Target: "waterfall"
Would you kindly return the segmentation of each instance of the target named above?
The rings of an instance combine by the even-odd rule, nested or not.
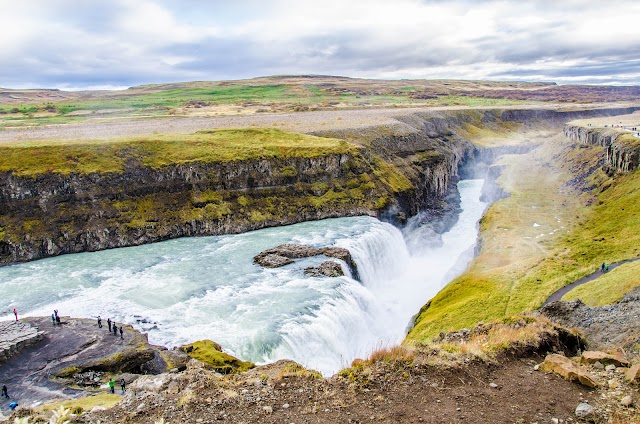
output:
[[[485,206],[480,199],[481,180],[466,180],[459,183],[462,213],[450,232],[440,235],[418,221],[401,231],[389,224],[367,216],[329,219],[266,229],[235,235],[186,238],[134,247],[68,255],[0,268],[0,313],[16,307],[25,315],[49,316],[55,308],[64,316],[109,318],[117,322],[131,324],[148,335],[150,342],[171,347],[204,339],[216,340],[231,354],[259,364],[289,358],[329,376],[358,358],[366,358],[376,349],[401,342],[410,319],[442,286],[467,266],[477,235],[477,225]],[[358,268],[361,282],[348,277],[326,278],[306,276],[303,270],[308,266],[317,266],[328,258],[319,257],[300,259],[282,268],[266,269],[253,263],[253,255],[282,243],[301,243],[317,247],[338,246],[349,249]],[[0,319],[11,319],[13,314],[4,314]]]

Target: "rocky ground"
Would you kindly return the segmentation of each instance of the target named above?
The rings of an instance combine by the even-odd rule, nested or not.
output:
[[[160,390],[128,394],[115,409],[91,414],[81,423],[99,419],[109,422],[147,423],[151,419],[163,418],[168,423],[221,421],[233,423],[346,423],[384,422],[389,423],[432,423],[455,422],[475,423],[552,422],[553,418],[567,422],[574,420],[574,411],[580,400],[595,400],[594,394],[582,387],[555,376],[533,371],[533,367],[540,358],[534,357],[525,359],[510,358],[493,364],[472,363],[456,367],[423,365],[408,365],[402,362],[381,362],[374,366],[366,378],[337,377],[325,380],[297,374],[286,370],[292,363],[281,362],[257,369],[234,379],[225,380],[217,376],[201,379],[202,371],[196,367],[190,369],[177,378],[164,384]]]
[[[161,358],[154,360],[163,348],[154,347],[149,345],[145,336],[129,326],[123,326],[123,338],[108,331],[106,321],[103,328],[99,328],[96,320],[76,319],[62,316],[60,325],[53,326],[50,317],[21,319],[44,332],[42,340],[26,348],[0,366],[0,383],[7,385],[12,400],[2,399],[0,406],[5,411],[9,403],[14,400],[25,407],[37,405],[56,399],[69,399],[85,396],[106,382],[111,373],[118,372],[118,380],[126,374],[133,372],[138,373],[148,371],[163,371],[163,366]],[[89,370],[96,372],[101,377],[99,381],[87,382],[77,376]],[[184,356],[178,352],[166,352],[175,356]]]
[[[200,361],[192,360],[186,363],[186,369],[148,375],[127,372],[97,371],[96,365],[114,352],[124,352],[134,339],[138,349],[145,338],[128,328],[123,341],[97,327],[93,321],[64,319],[61,327],[47,329],[45,340],[0,368],[0,380],[9,382],[12,395],[22,404],[14,414],[47,420],[50,413],[25,407],[33,401],[70,398],[109,390],[97,387],[81,390],[79,376],[86,377],[88,369],[93,369],[91,376],[104,383],[108,378],[126,376],[129,385],[126,393],[115,407],[106,410],[85,405],[71,420],[77,423],[117,422],[146,423],[163,418],[165,423],[201,422],[260,423],[358,423],[373,422],[396,423],[508,423],[633,422],[637,417],[634,407],[639,388],[625,377],[629,372],[629,362],[612,364],[604,358],[583,366],[567,358],[577,353],[582,344],[571,332],[554,326],[545,318],[520,318],[508,323],[481,325],[473,329],[443,335],[433,344],[383,350],[330,378],[324,379],[318,374],[290,361],[281,361],[237,374],[221,375]],[[592,388],[544,370],[545,357],[549,352],[588,373],[598,387]],[[66,379],[48,377],[71,365],[81,365],[78,369],[67,373]],[[587,416],[581,418],[576,415],[576,409],[581,404]],[[86,352],[102,352],[92,357]],[[47,326],[43,318],[39,325]],[[634,371],[640,374],[640,364]]]
[[[600,307],[591,307],[587,306],[579,300],[549,303],[540,310],[542,314],[565,326],[575,328],[582,332],[587,338],[592,349],[609,351],[622,349],[626,353],[630,355],[636,355],[640,353],[640,298],[640,286],[625,295],[621,301],[617,303]]]

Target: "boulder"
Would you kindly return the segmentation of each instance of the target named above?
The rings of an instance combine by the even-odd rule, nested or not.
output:
[[[271,253],[263,255],[261,254],[254,258],[254,262],[255,262],[264,267],[273,268],[281,267],[294,262],[292,259],[276,254]]]
[[[322,253],[319,249],[309,246],[297,244],[285,244],[263,251],[254,257],[254,262],[264,266],[273,266],[262,263],[271,257],[276,258],[289,259],[289,263],[293,262],[292,259],[302,258],[316,256]]]
[[[577,365],[568,358],[562,355],[556,354],[548,354],[541,366],[542,369],[547,372],[553,372],[570,381],[577,381],[586,386],[593,388],[599,386],[596,381],[584,368]]]
[[[189,356],[205,365],[206,368],[210,369],[222,374],[229,374],[238,372],[242,372],[255,367],[253,363],[243,361],[224,352],[219,344],[210,340],[202,340],[187,345],[181,346],[180,349]]]
[[[332,261],[325,261],[318,267],[309,267],[304,270],[305,275],[310,275],[316,277],[326,276],[327,277],[334,277],[345,276],[341,266],[337,263]]]
[[[606,365],[611,364],[617,367],[629,367],[629,362],[620,356],[616,355],[612,355],[599,351],[586,351],[582,353],[581,360],[582,364],[593,364],[599,362]]]
[[[640,363],[633,365],[632,367],[627,370],[625,376],[627,381],[632,382],[636,382],[640,377]]]

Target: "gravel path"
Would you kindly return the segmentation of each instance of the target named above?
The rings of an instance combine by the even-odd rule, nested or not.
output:
[[[598,270],[576,281],[561,288],[555,292],[544,302],[542,306],[546,306],[550,303],[561,300],[564,295],[576,287],[594,280],[598,278],[604,274],[599,270]],[[610,271],[623,264],[640,260],[640,258],[633,258],[613,264],[609,264],[609,271]]]

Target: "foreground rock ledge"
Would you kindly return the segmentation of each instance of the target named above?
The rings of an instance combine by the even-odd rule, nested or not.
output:
[[[359,280],[357,267],[348,249],[337,247],[329,247],[317,248],[310,246],[299,244],[285,244],[263,251],[254,257],[254,262],[264,267],[275,268],[294,263],[294,259],[297,259],[323,255],[344,261],[347,265],[354,279]],[[327,275],[321,272],[318,274]],[[327,264],[326,261],[323,265]]]

